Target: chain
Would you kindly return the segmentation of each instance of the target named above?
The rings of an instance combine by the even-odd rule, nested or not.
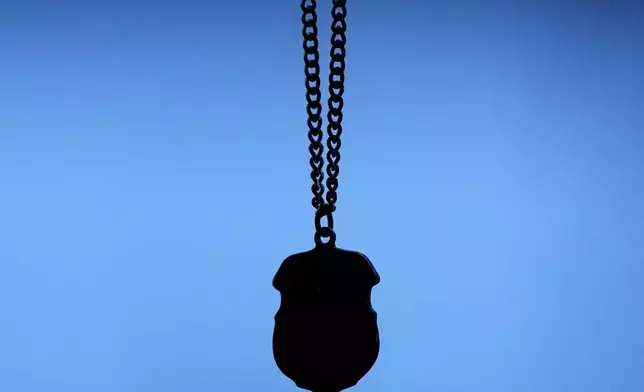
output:
[[[309,161],[312,170],[310,176],[313,182],[312,189],[313,195],[312,204],[317,211],[324,205],[323,195],[325,190],[324,181],[324,151],[322,127],[320,77],[317,19],[315,0],[303,0],[301,7],[302,11],[304,59],[305,64],[307,111],[308,117],[307,124],[309,129],[308,138],[310,143],[309,150],[311,157]],[[337,196],[342,126],[342,116],[344,85],[346,30],[346,0],[333,0],[330,62],[327,137],[327,162],[326,173],[328,177],[326,181],[326,202],[331,213],[335,208]]]
[[[308,118],[307,123],[309,130],[308,134],[311,172],[310,176],[313,182],[311,189],[313,193],[312,205],[316,210],[315,222],[316,226],[315,241],[317,245],[324,245],[320,238],[329,238],[328,245],[335,246],[335,234],[333,230],[333,214],[337,197],[342,125],[345,62],[346,48],[346,0],[333,0],[332,16],[329,85],[327,140],[326,145],[328,149],[326,156],[328,163],[326,170],[327,177],[326,184],[326,203],[323,198],[325,190],[324,181],[324,149],[322,127],[319,52],[316,6],[316,0],[302,0],[301,6],[302,12],[304,60],[305,64],[307,110]],[[328,225],[323,227],[320,220],[327,216]]]
[[[342,97],[344,92],[344,81],[346,46],[346,0],[334,0],[333,5],[332,14],[333,20],[331,29],[332,31],[331,41],[329,87],[328,111],[327,142],[328,151],[327,156],[328,165],[326,171],[328,176],[327,181],[327,186],[328,190],[326,196],[327,203],[334,209],[335,204],[337,201],[337,195],[341,142],[340,137],[342,133],[342,121],[343,117],[342,112],[344,102]]]
[[[307,124],[309,128],[308,137],[310,143],[309,150],[311,157],[309,161],[312,170],[310,176],[313,182],[311,189],[314,195],[312,202],[313,208],[318,209],[322,206],[324,189],[323,181],[324,177],[323,168],[324,164],[323,157],[322,130],[322,120],[321,116],[322,108],[321,103],[319,55],[317,33],[318,35],[316,5],[316,0],[303,0],[301,7],[303,13],[302,18],[303,30],[302,28],[305,67],[307,111],[308,117]]]

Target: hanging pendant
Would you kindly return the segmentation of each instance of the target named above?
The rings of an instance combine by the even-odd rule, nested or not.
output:
[[[281,371],[301,388],[315,392],[337,392],[353,386],[369,371],[376,361],[380,344],[377,323],[377,314],[371,306],[371,290],[381,279],[369,259],[362,253],[336,248],[330,210],[327,205],[318,210],[316,217],[316,246],[311,250],[290,256],[284,260],[273,280],[273,285],[281,294],[281,305],[275,317],[273,340],[274,358]],[[329,227],[321,227],[320,222],[321,215],[328,215]],[[324,237],[330,238],[328,242],[321,242]]]

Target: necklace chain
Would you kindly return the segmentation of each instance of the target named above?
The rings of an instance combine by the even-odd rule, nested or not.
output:
[[[324,149],[322,127],[322,114],[320,82],[320,77],[316,0],[303,0],[301,6],[302,11],[304,59],[305,64],[306,86],[308,138],[310,143],[309,149],[311,156],[310,160],[313,198],[311,203],[315,209],[320,209],[325,203],[323,197],[325,191],[324,180]],[[326,203],[328,207],[329,213],[334,210],[337,197],[342,127],[344,82],[346,46],[346,0],[333,0],[331,37],[328,112],[327,117],[327,158]]]

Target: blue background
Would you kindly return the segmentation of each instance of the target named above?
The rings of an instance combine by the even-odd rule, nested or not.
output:
[[[248,1],[232,2],[1,2],[0,7],[0,386],[1,392],[296,391],[295,386],[277,370],[271,354],[272,318],[280,303],[270,282],[283,258],[312,247],[313,224],[306,134],[299,1]],[[529,392],[644,392],[644,284],[644,10],[634,2],[580,1],[451,2],[350,0],[347,81],[338,210],[335,215],[339,246],[367,253],[383,277],[372,296],[383,336],[380,360],[354,391]],[[330,1],[319,1],[323,71],[327,73]]]

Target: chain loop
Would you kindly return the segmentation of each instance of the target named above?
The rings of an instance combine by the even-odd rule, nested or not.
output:
[[[342,115],[345,72],[346,38],[346,0],[333,0],[331,38],[329,88],[328,108],[327,143],[328,152],[326,156],[328,164],[326,168],[327,180],[326,185],[327,189],[326,200],[328,204],[333,205],[337,202],[337,195],[339,168],[339,164],[341,157],[340,153],[343,115]]]
[[[344,100],[343,96],[344,91],[346,44],[346,0],[333,0],[331,32],[331,43],[329,73],[327,126],[326,157],[327,162],[326,173],[326,202],[323,197],[325,192],[324,177],[324,148],[322,126],[322,113],[320,81],[319,50],[316,5],[316,0],[302,0],[301,6],[303,27],[302,31],[304,52],[307,120],[311,172],[310,176],[313,182],[311,189],[313,194],[312,204],[317,211],[315,221],[316,226],[315,241],[317,245],[335,245],[335,233],[333,229],[333,213],[337,199],[340,154]],[[320,220],[327,216],[328,226],[323,228]],[[322,242],[322,238],[330,238],[326,244]]]
[[[315,225],[316,229],[314,238],[316,245],[320,246],[325,245],[331,246],[335,246],[335,240],[336,236],[334,230],[334,226],[333,213],[335,209],[335,206],[325,203],[317,209],[315,217]],[[322,220],[325,216],[327,219],[327,226],[322,226]],[[322,242],[322,238],[327,238],[329,239],[327,243]]]
[[[312,203],[315,209],[319,209],[324,203],[323,196],[325,192],[324,178],[325,174],[324,165],[324,148],[322,128],[322,113],[320,81],[319,50],[316,5],[316,0],[303,0],[301,4],[303,31],[302,29],[304,53],[306,97],[307,103],[307,119],[310,160],[313,198]],[[328,112],[326,117],[328,122],[327,126],[326,155],[327,164],[326,171],[326,203],[334,207],[337,200],[337,194],[341,143],[340,138],[342,133],[344,80],[346,48],[346,0],[333,0],[332,16],[329,85]]]
[[[309,150],[311,156],[309,163],[312,170],[310,176],[313,182],[311,189],[313,193],[312,205],[317,209],[323,204],[323,196],[325,189],[323,184],[324,176],[323,165],[324,167],[323,154],[324,147],[322,141],[322,112],[320,82],[320,70],[319,61],[317,17],[315,0],[303,0],[301,5],[303,30],[302,28],[305,67],[307,111],[308,117],[307,124],[309,129],[308,138],[310,143]]]

